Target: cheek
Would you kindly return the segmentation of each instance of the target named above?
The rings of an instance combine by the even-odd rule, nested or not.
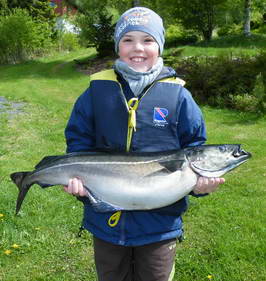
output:
[[[127,52],[128,53],[126,49],[127,48],[123,48],[125,47],[123,46],[120,47],[119,45],[118,50],[118,55],[120,58],[123,57],[127,56]]]
[[[160,54],[159,51],[159,47],[157,43],[155,46],[154,46],[148,50],[150,57],[157,58],[158,58]]]
[[[128,57],[122,50],[122,52],[120,51],[119,50],[118,55],[119,59],[126,62]]]

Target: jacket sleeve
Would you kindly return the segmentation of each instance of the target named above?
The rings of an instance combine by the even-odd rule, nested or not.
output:
[[[95,145],[95,130],[93,108],[92,103],[91,94],[88,88],[77,100],[74,106],[70,117],[65,130],[65,135],[67,147],[66,152],[68,153],[75,152],[88,151],[94,149]],[[88,197],[77,197],[78,200],[88,204],[90,202]]]
[[[181,148],[184,148],[188,146],[195,146],[204,144],[206,140],[206,133],[205,122],[204,122],[201,110],[192,97],[189,91],[183,88],[180,94],[181,96],[180,98],[178,120],[178,132]]]
[[[95,145],[95,130],[93,109],[91,96],[90,89],[87,89],[77,100],[74,106],[70,117],[65,130],[65,135],[67,147],[67,153],[74,152],[86,151],[94,149]]]

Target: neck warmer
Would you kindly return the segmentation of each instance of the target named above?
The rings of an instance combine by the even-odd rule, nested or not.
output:
[[[115,63],[114,67],[116,71],[118,71],[129,84],[130,88],[136,97],[137,96],[138,96],[143,92],[144,88],[151,84],[154,81],[161,71],[163,67],[163,58],[159,57],[157,62],[149,71],[145,72],[138,72],[136,71],[127,64],[119,59],[116,60]]]

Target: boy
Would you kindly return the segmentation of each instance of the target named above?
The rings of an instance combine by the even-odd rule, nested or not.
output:
[[[95,149],[149,152],[171,150],[203,144],[206,139],[205,125],[199,108],[187,90],[183,87],[184,81],[176,77],[175,71],[163,65],[163,59],[159,56],[163,53],[164,37],[164,29],[161,17],[151,10],[143,7],[136,7],[127,11],[122,15],[117,23],[114,36],[116,51],[120,57],[115,61],[113,70],[102,71],[91,76],[90,86],[78,99],[74,107],[65,131],[67,143],[67,152],[86,151]],[[91,206],[86,196],[87,192],[83,186],[81,180],[74,178],[69,181],[69,185],[64,188],[66,192],[76,195],[84,204],[84,213],[83,226],[94,235],[95,262],[99,281],[165,281],[172,280],[174,272],[174,263],[176,240],[182,238],[182,214],[187,210],[187,196],[174,204],[163,208],[149,211],[127,211],[107,213],[97,213]],[[209,193],[215,190],[225,180],[221,178],[199,178],[192,195]]]

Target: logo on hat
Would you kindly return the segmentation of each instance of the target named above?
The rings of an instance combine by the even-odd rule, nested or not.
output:
[[[156,107],[154,109],[153,117],[153,121],[156,126],[159,126],[163,127],[168,124],[167,118],[168,114],[168,110],[166,108],[162,108]]]
[[[138,11],[139,10],[135,11],[135,10],[130,13],[127,14],[123,17],[121,22],[120,25],[118,25],[115,37],[118,38],[123,31],[123,30],[129,26],[139,26],[143,25],[144,26],[148,24],[151,18],[151,16],[149,12],[140,10]]]

